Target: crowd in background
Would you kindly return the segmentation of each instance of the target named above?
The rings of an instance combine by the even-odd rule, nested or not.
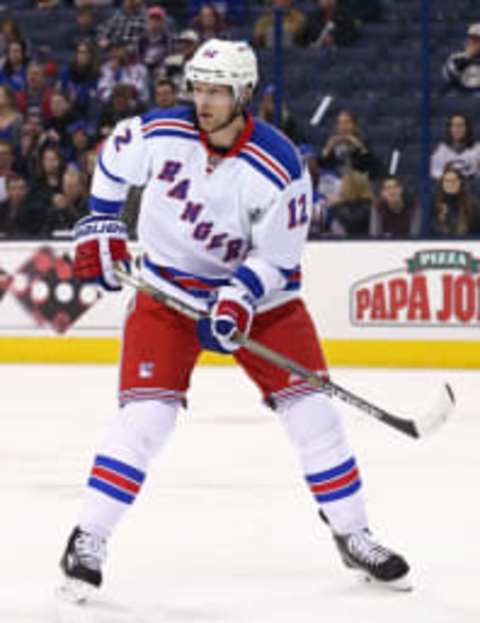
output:
[[[380,19],[382,6],[380,1],[325,0],[297,3],[293,0],[266,0],[251,18],[252,3],[245,0],[146,2],[142,0],[48,0],[24,1],[23,7],[43,11],[73,10],[74,16],[57,50],[36,43],[31,31],[21,23],[22,0],[16,0],[17,11],[8,7],[0,15],[0,237],[50,237],[68,234],[76,220],[88,212],[88,189],[99,149],[117,122],[153,107],[168,108],[189,100],[183,72],[185,64],[202,42],[212,37],[232,38],[240,26],[249,28],[249,41],[259,49],[272,46],[274,26],[273,8],[283,8],[284,47],[299,46],[315,49],[355,45],[361,36],[361,20]],[[311,236],[365,237],[370,236],[404,237],[420,235],[421,213],[418,197],[376,152],[356,119],[354,97],[350,109],[341,110],[328,121],[332,131],[323,145],[312,144],[306,124],[288,109],[288,83],[281,124],[283,130],[298,146],[314,182],[314,209]],[[434,191],[431,209],[432,235],[443,237],[479,236],[480,232],[480,209],[477,197],[480,173],[480,143],[475,140],[472,119],[460,110],[445,120],[445,138],[435,146],[431,161],[431,174]],[[480,24],[469,26],[465,48],[445,59],[444,75],[445,87],[464,90],[469,98],[480,92]],[[263,84],[255,100],[254,113],[268,121],[273,122],[275,86]],[[140,189],[132,189],[124,212],[133,236]]]

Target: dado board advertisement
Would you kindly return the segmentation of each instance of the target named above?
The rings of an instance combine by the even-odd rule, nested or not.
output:
[[[305,295],[325,342],[330,361],[341,364],[461,367],[480,367],[480,361],[480,246],[478,242],[441,240],[406,242],[377,241],[339,242],[327,241],[309,245],[305,263]]]
[[[480,341],[478,335],[480,320],[480,250],[477,241],[449,241],[381,242],[377,241],[324,241],[308,243],[302,267],[304,283],[303,293],[323,340],[330,364],[336,365],[480,367]],[[132,293],[107,294],[88,284],[78,282],[73,275],[70,243],[25,243],[5,242],[0,244],[0,361],[31,361],[112,362],[118,360],[120,331],[126,303]],[[231,358],[208,353],[202,360],[209,363],[231,363]]]

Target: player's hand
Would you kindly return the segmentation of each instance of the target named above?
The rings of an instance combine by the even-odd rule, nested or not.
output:
[[[253,299],[243,287],[235,285],[229,285],[219,288],[216,298],[209,315],[197,321],[197,334],[201,344],[205,349],[225,353],[232,353],[241,346],[231,339],[237,330],[248,336],[255,310]]]
[[[91,215],[83,218],[76,223],[74,229],[75,250],[74,269],[75,276],[82,280],[97,283],[107,290],[111,291],[120,290],[121,285],[114,273],[114,262],[121,262],[128,271],[130,270],[130,257],[127,247],[128,236],[126,225],[114,217],[98,215]]]

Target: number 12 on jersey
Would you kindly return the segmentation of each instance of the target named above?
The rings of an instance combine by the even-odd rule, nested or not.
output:
[[[306,195],[302,194],[298,199],[292,198],[288,204],[289,217],[288,224],[289,229],[306,224],[308,221],[308,216]]]

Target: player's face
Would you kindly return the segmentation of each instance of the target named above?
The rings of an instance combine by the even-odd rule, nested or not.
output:
[[[235,108],[235,103],[230,87],[207,84],[208,83],[195,82],[193,86],[193,98],[198,119],[200,126],[205,132],[210,133],[223,126],[231,116]]]

